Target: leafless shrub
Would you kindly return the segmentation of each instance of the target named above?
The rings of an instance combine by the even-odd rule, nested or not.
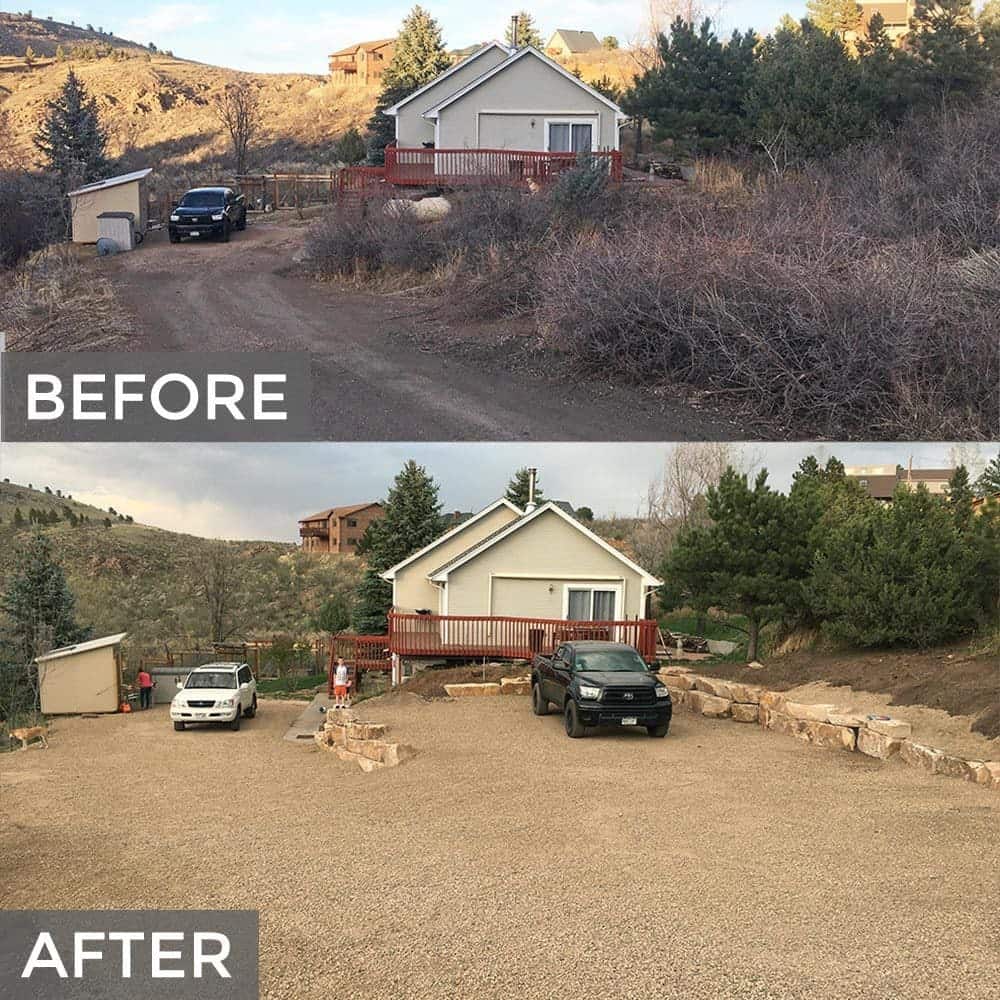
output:
[[[259,133],[263,122],[263,112],[261,108],[257,89],[246,79],[226,87],[224,91],[215,98],[215,108],[218,119],[228,133],[231,141],[235,163],[235,173],[242,176],[246,171],[250,145]]]
[[[450,279],[447,284],[445,311],[453,319],[489,319],[521,315],[532,311],[537,303],[538,274],[542,254],[538,244],[502,245],[495,244],[487,248],[480,248],[476,256],[461,254],[453,259]]]
[[[29,253],[65,235],[65,221],[62,211],[62,195],[57,185],[45,177],[22,171],[0,171],[0,269],[12,266]]]

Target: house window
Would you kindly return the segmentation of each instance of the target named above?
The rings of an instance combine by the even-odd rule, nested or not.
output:
[[[605,588],[598,586],[571,586],[567,588],[566,607],[566,619],[573,621],[615,621],[619,594],[618,588]]]
[[[357,523],[358,523],[356,519],[347,519],[347,527],[357,527]]]
[[[552,152],[591,152],[596,148],[595,137],[595,125],[594,121],[570,120],[546,120],[546,150]]]

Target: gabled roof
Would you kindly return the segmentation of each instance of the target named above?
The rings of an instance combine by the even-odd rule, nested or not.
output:
[[[475,558],[511,534],[521,529],[546,512],[552,512],[569,524],[642,577],[644,583],[649,586],[659,586],[664,582],[653,576],[599,536],[587,528],[578,520],[565,512],[557,502],[548,501],[475,545],[430,575],[431,582],[446,582],[449,573]]]
[[[152,168],[146,168],[141,170],[126,174],[116,176],[85,185],[73,191],[68,192],[67,196],[70,197],[93,192],[141,180],[148,176],[152,173]]]
[[[71,655],[82,653],[109,646],[117,645],[125,639],[128,633],[124,632],[55,649],[34,659],[36,663],[41,663]]]
[[[389,38],[362,42],[353,44],[330,54],[331,57],[353,54],[360,50],[373,51],[393,43],[397,40],[394,38]]]
[[[522,516],[523,512],[506,498],[500,498],[469,518],[463,521],[454,528],[446,532],[426,546],[404,559],[381,574],[382,579],[393,581],[398,571],[458,534],[481,519],[500,507],[505,506],[518,516]]]
[[[618,115],[624,118],[624,112],[614,101],[592,88],[552,59],[534,47],[527,46],[517,50],[506,59],[462,88],[431,107],[421,117],[436,118],[439,112],[498,74],[504,71],[522,59],[530,57],[538,59],[571,82],[584,90],[594,98],[612,109]]]
[[[490,41],[465,58],[460,60],[427,83],[395,104],[386,109],[384,113],[390,116],[395,116],[399,108],[410,102],[460,69],[466,66],[486,53],[496,48],[509,55],[511,50],[497,41]]]
[[[370,507],[379,505],[377,501],[338,507],[333,507],[299,519],[299,523],[314,520],[326,519],[332,516],[343,517],[366,509]]]
[[[559,36],[569,49],[573,52],[580,52],[591,51],[602,46],[593,31],[585,30],[556,29],[549,43],[551,45],[556,36]]]

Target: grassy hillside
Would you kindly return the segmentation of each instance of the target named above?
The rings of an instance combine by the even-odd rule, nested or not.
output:
[[[227,140],[217,119],[212,100],[236,80],[247,79],[256,87],[264,114],[264,131],[251,157],[253,169],[291,169],[297,167],[327,167],[332,164],[330,144],[349,127],[366,123],[377,96],[374,90],[334,87],[324,77],[306,74],[249,74],[175,58],[120,39],[98,36],[97,53],[91,41],[81,38],[75,47],[55,41],[59,32],[36,19],[31,25],[53,36],[46,45],[29,42],[36,52],[62,44],[69,56],[60,62],[50,55],[27,67],[22,57],[29,26],[23,18],[10,22],[11,14],[0,17],[0,52],[19,49],[19,53],[0,57],[0,110],[6,111],[14,148],[26,168],[37,163],[32,140],[47,101],[56,94],[71,67],[96,101],[110,136],[110,153],[122,158],[125,169],[151,164],[159,175],[195,182],[229,168]],[[20,33],[13,37],[9,25],[15,23]],[[77,33],[66,25],[56,27]]]
[[[10,13],[0,12],[0,56],[22,60],[29,48],[39,57],[53,57],[60,46],[64,48],[79,45],[110,45],[115,48],[138,50],[144,47],[140,44],[97,29],[90,25],[82,26],[57,21],[50,18],[38,18],[22,13]]]
[[[211,558],[221,545],[233,559],[238,583],[233,597],[232,640],[238,640],[284,632],[300,638],[312,632],[311,618],[330,594],[352,590],[359,573],[359,561],[350,557],[305,555],[295,545],[263,541],[220,542],[137,523],[122,522],[118,515],[45,491],[44,485],[33,484],[35,488],[5,482],[0,485],[0,592],[17,564],[19,546],[29,540],[34,527],[14,527],[15,507],[27,518],[30,509],[53,511],[62,518],[58,524],[41,527],[51,540],[77,600],[78,619],[100,634],[128,630],[132,649],[153,651],[169,640],[175,647],[207,640],[210,635],[208,613],[202,587]],[[90,521],[73,527],[66,517],[66,511]]]

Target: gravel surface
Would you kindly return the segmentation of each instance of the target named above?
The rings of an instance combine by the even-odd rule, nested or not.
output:
[[[137,715],[59,721],[48,749],[0,756],[2,865],[0,896],[8,907],[248,907],[261,909],[263,997],[272,998],[648,998],[991,1000],[1000,997],[998,932],[1000,796],[969,784],[850,754],[821,750],[750,727],[681,714],[666,741],[622,731],[568,741],[557,718],[533,718],[524,697],[428,703],[408,694],[364,703],[364,714],[419,750],[417,758],[371,776],[329,754],[280,740],[299,707],[270,701],[238,734],[218,729],[173,733],[164,708]],[[247,860],[219,877],[221,851]]]

